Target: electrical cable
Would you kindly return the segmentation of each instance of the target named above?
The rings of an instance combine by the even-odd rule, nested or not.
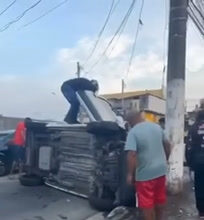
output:
[[[203,16],[204,12],[204,11],[202,12],[203,11],[200,11],[204,9],[202,6],[204,5],[201,1],[196,3],[192,0],[189,1],[188,9],[188,13],[191,19],[203,37],[204,37],[204,14]],[[199,3],[200,3],[198,7],[197,4]],[[199,8],[200,5],[200,10]]]
[[[140,29],[140,26],[143,25],[142,21],[141,19],[144,6],[144,0],[142,0],[141,8],[140,9],[138,23],[135,35],[134,43],[133,44],[132,51],[130,57],[128,66],[127,71],[127,72],[126,76],[128,77],[132,64],[132,63],[135,53],[137,42],[138,37]]]
[[[194,11],[190,8],[189,9],[189,15],[192,20],[202,35],[204,36],[204,27],[202,27],[202,25],[199,21],[195,14],[194,15]]]
[[[34,8],[40,3],[43,1],[41,0],[39,0],[36,2],[24,11],[18,16],[13,20],[9,22],[3,27],[0,29],[0,32],[4,32],[6,30],[12,25],[15,23],[16,23],[25,16],[27,12],[28,12]]]
[[[69,1],[70,0],[65,0],[56,5],[52,8],[51,8],[47,11],[38,17],[25,24],[18,29],[21,29],[27,27],[40,20],[41,19],[54,11]]]
[[[17,0],[15,0],[9,4],[4,10],[0,12],[0,17],[2,15],[15,4]]]
[[[103,52],[97,61],[93,64],[89,70],[90,73],[93,69],[101,60],[106,54],[107,51],[110,47],[116,37],[120,32],[123,27],[123,26],[126,22],[126,20],[128,20],[134,8],[135,4],[137,0],[133,0],[125,15],[116,31],[114,35],[111,39]]]
[[[104,31],[109,21],[112,14],[114,8],[115,8],[114,6],[115,0],[112,0],[112,1],[109,11],[105,20],[104,24],[99,32],[98,37],[97,35],[97,39],[90,54],[89,55],[84,65],[86,65],[89,60],[90,60],[94,53],[98,45],[103,33],[104,33]]]

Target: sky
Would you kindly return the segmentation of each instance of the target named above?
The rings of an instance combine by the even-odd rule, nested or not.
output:
[[[136,48],[129,74],[126,75],[135,33],[138,23],[139,12],[141,5],[141,0],[137,0],[136,6],[125,28],[118,41],[114,41],[110,48],[97,65],[90,71],[93,64],[97,62],[122,20],[132,0],[121,0],[112,15],[93,56],[87,61],[111,5],[111,0],[69,0],[59,8],[43,18],[29,26],[22,26],[36,18],[63,0],[42,0],[35,8],[31,10],[20,20],[12,25],[5,31],[1,32],[2,28],[38,0],[19,0],[5,13],[0,16],[0,95],[1,104],[0,114],[11,116],[30,117],[42,119],[51,119],[62,120],[68,109],[68,104],[60,92],[60,87],[63,82],[76,76],[76,64],[77,60],[84,68],[82,76],[98,80],[100,85],[100,93],[121,92],[121,79],[126,81],[126,91],[145,89],[156,89],[162,86],[162,71],[166,62],[167,50],[168,20],[168,0],[145,0],[142,16],[143,27],[141,25],[137,41]],[[203,85],[204,77],[204,41],[190,20],[188,22],[186,77],[186,98],[192,100],[204,97],[204,89]],[[9,3],[13,0],[1,0],[0,5],[0,13]]]

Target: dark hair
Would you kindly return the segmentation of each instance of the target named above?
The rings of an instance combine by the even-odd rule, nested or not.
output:
[[[99,86],[97,80],[91,80],[92,85],[95,87],[95,91],[94,92],[98,91],[99,90]]]
[[[32,119],[28,117],[26,117],[24,121],[26,122],[24,123],[28,123],[32,121]]]
[[[163,117],[159,119],[159,123],[165,123],[165,118]]]
[[[196,121],[199,121],[204,120],[204,110],[200,110],[197,114]]]

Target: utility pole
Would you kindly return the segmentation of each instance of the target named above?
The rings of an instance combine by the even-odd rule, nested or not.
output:
[[[169,162],[169,173],[168,177],[169,185],[169,190],[172,194],[176,194],[182,191],[183,187],[183,171],[184,149],[184,126],[185,104],[185,73],[186,51],[186,35],[187,13],[188,0],[170,0],[169,42],[168,59],[167,82],[167,94],[166,127],[166,131],[169,138],[171,142],[173,147]]]
[[[123,78],[122,81],[120,82],[122,82],[121,86],[122,98],[122,108],[123,116],[125,114],[124,101],[124,95],[125,83]]]
[[[81,70],[80,64],[81,63],[77,62],[77,73],[76,73],[78,78],[80,78]]]

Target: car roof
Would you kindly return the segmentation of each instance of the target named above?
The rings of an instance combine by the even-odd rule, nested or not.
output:
[[[15,130],[3,130],[5,131],[0,131],[0,134],[11,134],[15,132]]]

